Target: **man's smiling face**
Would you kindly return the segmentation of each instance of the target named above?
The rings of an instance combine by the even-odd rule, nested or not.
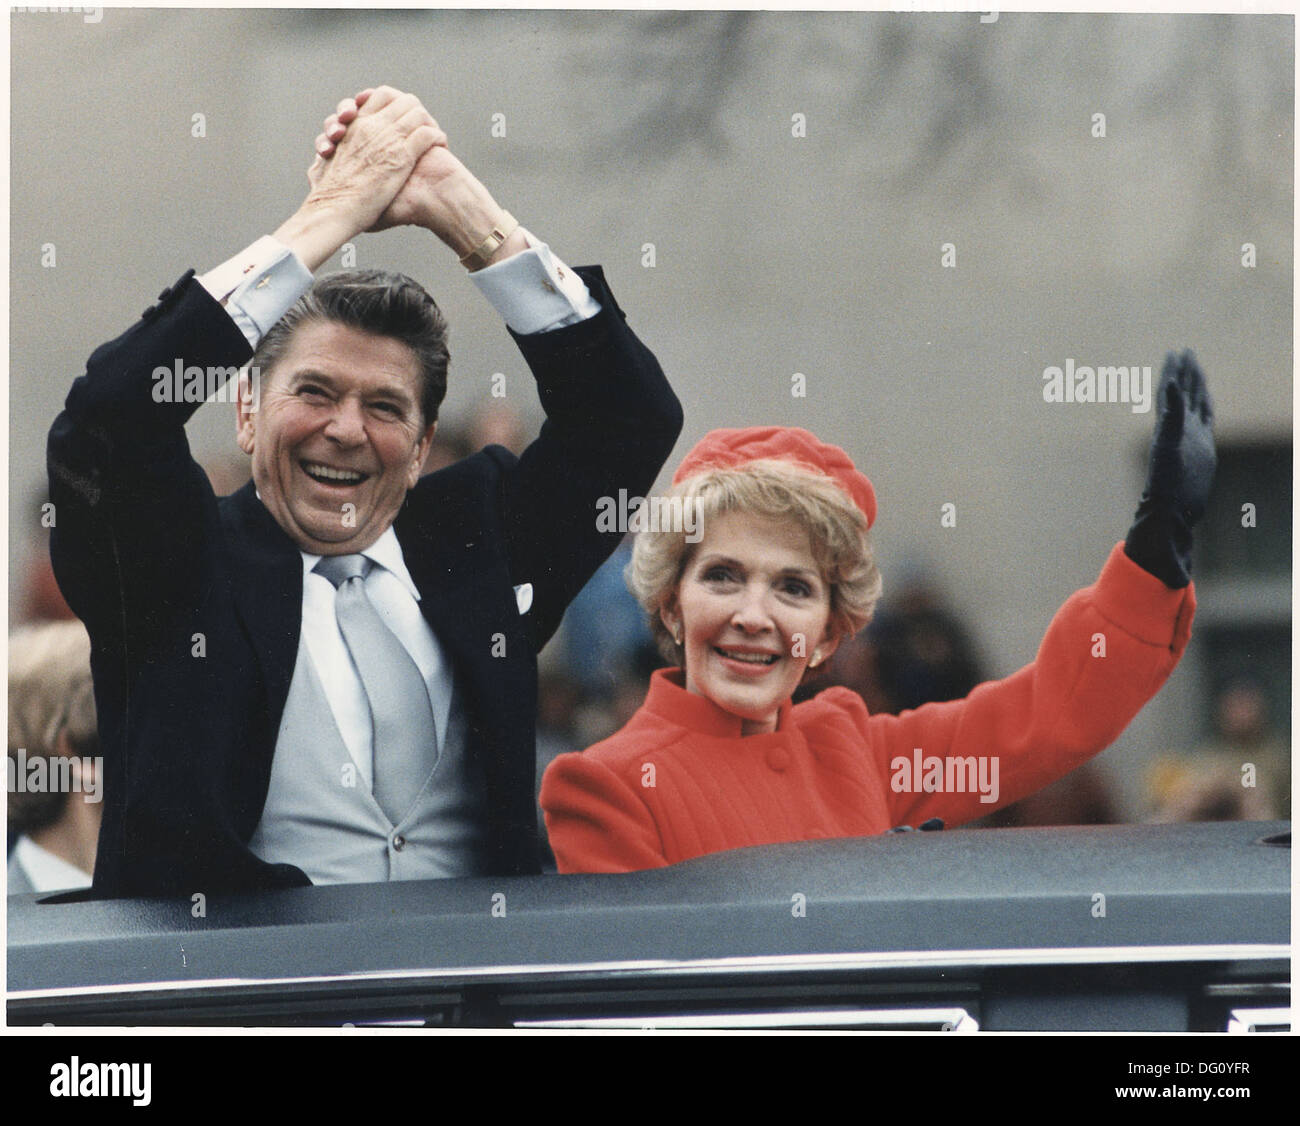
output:
[[[393,523],[408,490],[416,483],[435,428],[425,424],[421,407],[421,374],[415,353],[402,342],[331,321],[308,320],[297,328],[273,370],[265,372],[256,411],[239,401],[237,442],[251,456],[253,480],[267,509],[300,549],[312,554],[335,555],[360,552],[371,545]]]

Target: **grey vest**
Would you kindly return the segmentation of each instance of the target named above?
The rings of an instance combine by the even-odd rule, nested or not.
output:
[[[484,830],[485,785],[481,773],[466,759],[466,720],[457,693],[453,691],[447,734],[426,784],[397,824],[390,822],[359,775],[340,734],[304,638],[301,642],[275,749],[267,800],[248,848],[265,861],[297,865],[315,884],[366,882],[474,875],[486,873]]]

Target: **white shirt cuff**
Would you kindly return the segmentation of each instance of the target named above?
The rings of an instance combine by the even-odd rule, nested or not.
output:
[[[313,280],[312,275],[292,251],[271,236],[264,236],[221,265],[199,277],[199,281],[217,301],[225,303],[225,308],[252,347],[256,348],[265,334],[310,287]]]
[[[530,248],[469,275],[485,297],[498,311],[512,330],[521,335],[543,332],[578,323],[598,314],[601,308],[579,276],[552,253],[549,247],[523,231]]]

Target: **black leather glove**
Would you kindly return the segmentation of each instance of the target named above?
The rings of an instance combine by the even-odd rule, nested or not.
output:
[[[1216,460],[1213,436],[1213,409],[1204,377],[1191,350],[1177,357],[1171,352],[1166,358],[1156,396],[1157,418],[1150,454],[1147,483],[1124,548],[1130,559],[1174,589],[1190,584],[1192,528],[1204,516],[1212,486]]]

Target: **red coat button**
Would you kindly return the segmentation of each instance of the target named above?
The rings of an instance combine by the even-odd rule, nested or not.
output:
[[[768,749],[766,756],[767,765],[775,772],[784,772],[790,764],[791,758],[788,750],[783,747],[778,746]]]

